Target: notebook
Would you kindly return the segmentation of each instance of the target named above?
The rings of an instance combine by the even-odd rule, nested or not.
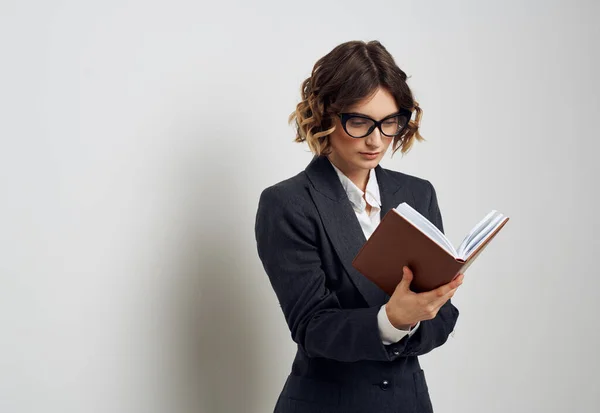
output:
[[[410,288],[415,292],[429,291],[449,282],[460,273],[464,273],[507,223],[509,218],[494,209],[474,226],[456,249],[446,237],[437,227],[405,202],[387,213],[373,233],[357,254],[352,263],[355,268],[389,295],[392,295],[403,274],[402,268],[405,264],[413,271],[413,280]]]

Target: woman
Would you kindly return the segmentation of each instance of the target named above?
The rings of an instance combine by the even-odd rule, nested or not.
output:
[[[264,190],[260,197],[255,228],[258,252],[298,349],[291,370],[275,407],[275,412],[433,412],[426,381],[417,357],[445,343],[455,324],[459,313],[449,300],[462,282],[462,273],[450,283],[433,291],[417,294],[410,290],[412,274],[409,268],[403,268],[403,280],[390,297],[352,267],[352,260],[387,211],[405,201],[444,231],[434,188],[428,180],[381,168],[379,163],[391,144],[393,151],[407,152],[415,140],[422,140],[418,128],[422,112],[406,83],[406,75],[381,43],[352,41],[338,46],[316,63],[310,76],[302,85],[302,99],[289,119],[297,125],[296,142],[306,142],[315,155],[304,171]]]

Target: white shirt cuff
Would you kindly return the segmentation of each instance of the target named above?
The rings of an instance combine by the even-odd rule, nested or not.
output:
[[[388,318],[387,313],[385,309],[385,305],[382,305],[378,313],[377,317],[378,325],[380,336],[384,345],[387,345],[395,343],[399,341],[406,336],[412,336],[419,326],[420,322],[416,323],[415,327],[410,330],[404,330],[398,329],[392,325]]]

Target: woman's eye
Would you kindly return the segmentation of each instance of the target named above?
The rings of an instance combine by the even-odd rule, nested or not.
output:
[[[366,124],[366,122],[362,121],[354,121],[354,120],[350,122],[352,126],[361,126]]]

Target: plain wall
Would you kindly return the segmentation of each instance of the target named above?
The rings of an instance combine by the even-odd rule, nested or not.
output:
[[[431,180],[437,191],[447,234],[455,244],[492,208],[511,216],[509,224],[472,267],[454,300],[461,313],[455,334],[444,346],[421,358],[436,412],[600,412],[598,231],[598,125],[600,103],[598,2],[586,1],[281,2],[113,1],[0,1],[0,7],[0,411],[57,413],[270,412],[288,372],[296,349],[255,250],[254,221],[258,199],[263,188],[300,172],[312,158],[307,146],[293,143],[294,131],[286,121],[299,99],[300,83],[309,75],[315,61],[342,41],[379,39],[395,57],[424,112],[421,132],[428,141],[416,145],[407,156],[386,156],[383,166]]]

